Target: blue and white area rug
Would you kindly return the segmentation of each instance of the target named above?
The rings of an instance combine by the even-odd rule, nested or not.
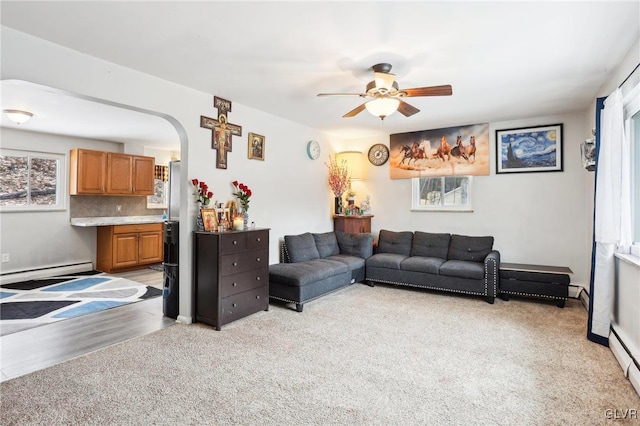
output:
[[[46,324],[124,305],[162,295],[162,290],[133,281],[115,276],[99,273],[98,275],[88,276],[81,275],[38,279],[8,284],[0,285],[0,335],[4,335]]]

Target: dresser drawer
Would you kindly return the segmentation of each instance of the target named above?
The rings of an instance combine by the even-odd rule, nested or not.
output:
[[[269,301],[268,294],[268,285],[254,289],[222,299],[222,318],[221,325],[234,321],[261,310],[267,310]]]
[[[268,249],[263,249],[261,250],[257,250],[221,256],[220,261],[220,270],[221,276],[233,275],[244,272],[262,268],[268,265]]]
[[[266,231],[260,231],[248,232],[246,235],[246,244],[247,250],[260,249],[264,248],[266,250],[269,246],[269,232],[265,230]]]
[[[246,243],[247,241],[245,232],[239,233],[233,233],[220,234],[220,254],[224,255],[225,254],[240,252],[244,251],[246,248]]]
[[[266,285],[268,282],[268,269],[267,267],[224,277],[220,281],[220,297],[226,297],[249,290]]]

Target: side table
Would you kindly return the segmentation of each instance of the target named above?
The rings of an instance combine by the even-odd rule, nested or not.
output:
[[[511,263],[501,263],[499,272],[500,276],[500,298],[504,300],[509,300],[509,295],[536,297],[556,300],[557,307],[563,308],[568,297],[568,288],[570,281],[570,277],[573,273],[570,268],[565,267]]]
[[[371,233],[371,219],[374,215],[334,215],[334,231],[341,231],[347,233]]]

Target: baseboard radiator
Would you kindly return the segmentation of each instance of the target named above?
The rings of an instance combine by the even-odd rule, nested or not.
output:
[[[0,274],[0,285],[35,279],[39,279],[56,276],[63,276],[66,274],[70,274],[92,270],[93,266],[92,262],[81,262],[71,264],[53,265],[45,267],[5,273]]]
[[[637,348],[633,348],[628,345],[629,340],[627,340],[627,345],[623,336],[623,332],[614,325],[612,325],[609,337],[609,346],[615,357],[622,369],[626,378],[628,378],[634,388],[640,397],[640,353]]]

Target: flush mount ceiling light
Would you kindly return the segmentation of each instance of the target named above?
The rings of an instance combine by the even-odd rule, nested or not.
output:
[[[11,109],[2,110],[12,122],[19,125],[25,123],[31,119],[33,115],[32,113],[26,111]]]

